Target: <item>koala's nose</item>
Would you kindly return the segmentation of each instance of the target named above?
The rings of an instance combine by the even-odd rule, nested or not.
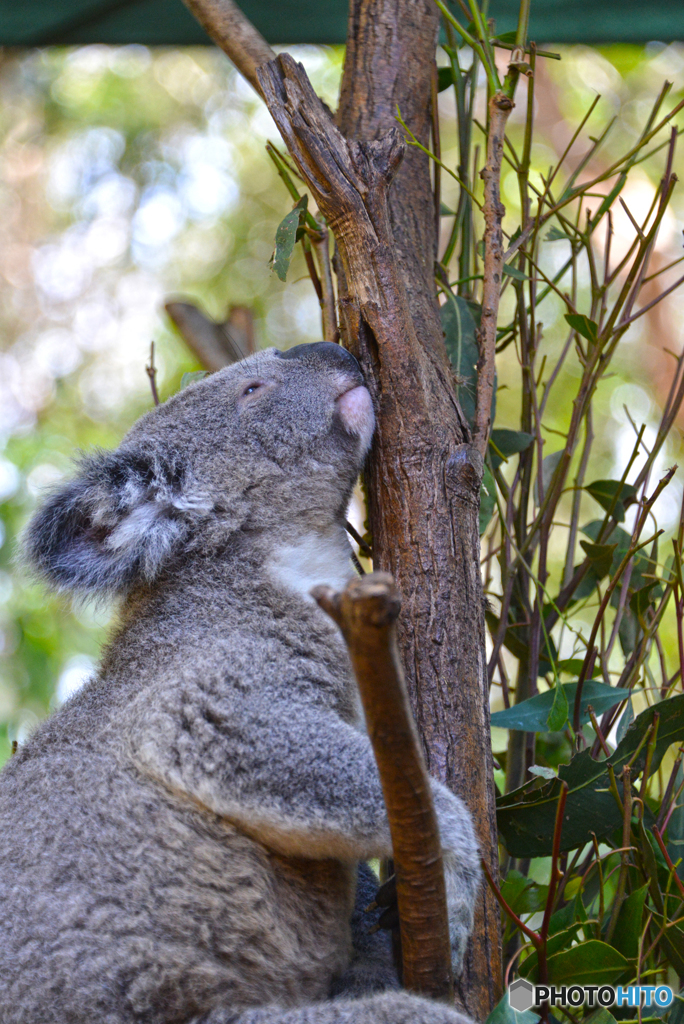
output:
[[[278,352],[279,357],[283,359],[303,359],[313,364],[319,361],[324,362],[328,367],[360,373],[360,367],[354,356],[340,345],[328,342],[318,342],[298,345],[287,350]]]

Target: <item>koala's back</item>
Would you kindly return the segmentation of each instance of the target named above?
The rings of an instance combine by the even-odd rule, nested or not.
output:
[[[302,659],[316,668],[316,630],[305,641],[271,595],[271,610],[254,606],[254,584],[246,595],[235,594],[216,580],[216,602],[203,588],[202,623],[188,626],[187,588],[181,581],[186,628],[173,629],[174,587],[115,640],[116,657],[105,662],[105,677],[94,681],[46,723],[4,769],[0,791],[0,1018],[3,1024],[49,1024],[53,1021],[184,1021],[218,1001],[236,1010],[273,1000],[286,1007],[325,998],[333,975],[343,970],[349,957],[355,869],[338,861],[283,857],[238,831],[229,822],[143,773],[132,756],[136,743],[144,741],[146,718],[171,722],[183,729],[181,709],[212,698],[214,685],[208,669],[203,675],[201,649],[213,664],[225,648],[221,700],[227,700],[225,679],[237,679],[242,689],[269,683],[269,663],[280,684],[302,673]],[[136,674],[140,631],[148,638],[148,654],[163,682]],[[182,664],[196,643],[199,672],[183,685]],[[152,649],[156,617],[165,628],[157,659]],[[330,673],[328,649],[318,676]]]

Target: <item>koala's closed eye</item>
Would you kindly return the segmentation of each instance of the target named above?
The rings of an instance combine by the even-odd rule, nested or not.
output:
[[[264,382],[259,381],[255,381],[246,386],[242,391],[241,397],[246,397],[265,387]]]

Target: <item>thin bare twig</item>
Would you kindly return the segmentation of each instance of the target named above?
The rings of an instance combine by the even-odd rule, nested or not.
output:
[[[159,406],[160,402],[156,382],[157,369],[154,362],[154,341],[152,341],[150,348],[150,360],[145,369],[149,379],[153,399],[155,406]]]
[[[494,391],[497,324],[504,265],[502,223],[505,210],[500,197],[500,183],[503,146],[506,124],[514,105],[513,100],[502,91],[497,91],[489,100],[489,125],[486,162],[481,172],[484,183],[484,271],[481,325],[478,332],[479,352],[476,405],[473,440],[483,458],[486,454],[491,426],[491,410]]]

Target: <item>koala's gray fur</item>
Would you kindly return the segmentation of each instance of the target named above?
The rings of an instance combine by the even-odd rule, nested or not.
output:
[[[36,731],[0,774],[0,1022],[12,1024],[464,1024],[457,1011],[399,992],[385,932],[370,936],[361,910],[374,886],[363,860],[392,855],[387,820],[371,746],[362,728],[346,650],[335,626],[307,595],[317,582],[342,587],[352,574],[344,525],[346,508],[373,431],[372,407],[354,359],[338,347],[324,344],[258,354],[189,387],[137,422],[117,451],[84,459],[78,477],[47,500],[27,529],[26,547],[32,565],[58,589],[122,595],[122,620],[95,678]],[[437,782],[433,784],[445,856],[454,962],[458,968],[472,920],[479,860],[469,816],[460,801]]]

